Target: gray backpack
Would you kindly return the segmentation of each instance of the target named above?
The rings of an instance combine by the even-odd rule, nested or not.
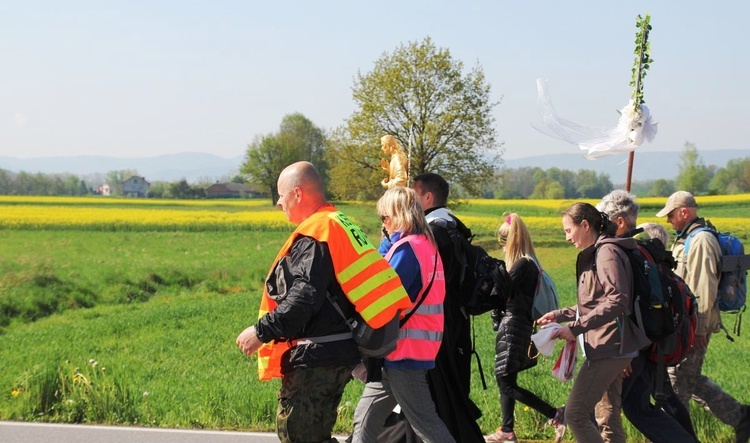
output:
[[[536,258],[532,258],[532,260],[536,265],[539,271],[539,276],[536,290],[533,301],[532,313],[532,317],[535,321],[546,313],[559,309],[559,300],[555,285],[551,277],[545,272]]]

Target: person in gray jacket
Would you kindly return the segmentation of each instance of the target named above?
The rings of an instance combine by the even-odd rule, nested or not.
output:
[[[562,221],[566,239],[580,250],[576,265],[577,287],[577,305],[550,312],[541,317],[536,323],[542,325],[554,322],[569,322],[556,333],[557,337],[570,341],[578,339],[581,344],[585,359],[577,375],[567,401],[565,411],[565,422],[577,441],[583,443],[604,441],[597,426],[591,419],[595,407],[606,392],[610,402],[620,402],[622,382],[621,374],[631,361],[649,341],[626,314],[631,303],[633,284],[632,270],[625,250],[636,249],[636,242],[631,238],[614,238],[616,227],[607,216],[588,203],[578,202],[563,211]],[[612,433],[610,441],[625,443],[625,436],[620,418],[616,417],[611,423]]]

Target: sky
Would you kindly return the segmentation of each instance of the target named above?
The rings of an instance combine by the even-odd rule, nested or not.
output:
[[[681,151],[686,141],[695,144],[704,157],[713,149],[745,149],[750,147],[742,127],[748,127],[742,106],[750,103],[750,27],[746,26],[750,3],[745,1],[524,1],[285,1],[281,2],[164,0],[160,1],[63,1],[7,0],[0,3],[0,156],[22,157],[99,155],[119,157],[146,157],[183,152],[203,152],[225,157],[242,156],[255,137],[275,132],[284,116],[298,111],[327,132],[341,125],[357,110],[351,92],[356,75],[371,72],[377,59],[403,45],[430,37],[437,47],[445,48],[468,70],[479,64],[491,86],[498,139],[504,142],[505,159],[581,151],[578,147],[540,134],[529,125],[538,118],[536,78],[547,78],[551,97],[559,116],[583,125],[616,126],[619,110],[629,102],[637,14],[651,13],[651,65],[644,86],[644,99],[660,129],[654,141],[638,150]]]

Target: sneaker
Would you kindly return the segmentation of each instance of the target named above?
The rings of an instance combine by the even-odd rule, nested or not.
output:
[[[490,435],[484,437],[486,443],[495,443],[514,442],[518,442],[514,432],[503,432],[501,428],[498,428],[496,432]]]
[[[564,422],[564,416],[565,406],[557,409],[555,417],[549,420],[548,424],[554,427],[554,431],[555,437],[553,441],[554,443],[558,443],[562,442],[566,431],[566,426]]]
[[[741,407],[742,417],[736,429],[736,443],[747,443],[750,438],[750,405],[744,405]]]

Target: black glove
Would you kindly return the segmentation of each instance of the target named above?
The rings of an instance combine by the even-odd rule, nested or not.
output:
[[[382,370],[384,359],[382,358],[363,358],[363,362],[367,370],[366,382],[377,382],[382,381]]]

